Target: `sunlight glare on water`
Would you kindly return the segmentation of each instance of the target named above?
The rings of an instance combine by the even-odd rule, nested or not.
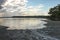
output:
[[[0,22],[1,25],[9,27],[8,29],[40,29],[45,27],[47,27],[43,25],[47,23],[41,20],[45,20],[47,19],[39,18],[3,18],[5,19],[0,19],[0,21],[3,20],[5,21],[1,23]]]

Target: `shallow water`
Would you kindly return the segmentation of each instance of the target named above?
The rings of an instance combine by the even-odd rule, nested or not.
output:
[[[50,29],[48,30],[48,29],[45,30],[45,31],[43,31],[43,28],[45,28],[45,27],[47,28],[47,26],[43,24],[47,24],[47,22],[43,20],[48,20],[44,18],[0,18],[0,25],[6,26],[9,27],[8,29],[10,30],[4,30],[3,28],[2,30],[4,30],[4,31],[2,31],[2,33],[0,33],[1,35],[4,32],[4,35],[3,36],[4,37],[4,35],[9,36],[9,38],[8,39],[12,39],[12,40],[23,40],[24,39],[25,40],[25,39],[29,39],[29,40],[60,40],[56,38],[46,34],[46,33],[52,32],[51,30],[53,29]],[[51,26],[52,27],[52,25],[53,25],[53,27],[55,27],[54,25],[56,24],[53,24],[53,22],[51,21],[50,22],[52,22],[52,25],[50,23],[49,26]],[[23,30],[23,29],[27,29],[27,30]],[[32,31],[31,29],[33,29]],[[41,28],[42,30],[40,30]],[[6,32],[6,31],[8,31]],[[5,34],[5,33],[7,33]],[[22,38],[24,38],[22,39]],[[22,29],[22,30],[21,29]],[[50,30],[50,31],[49,30]],[[54,31],[53,31],[54,32]],[[53,33],[52,33],[53,34]],[[6,34],[7,34],[7,35]]]
[[[48,20],[44,18],[0,18],[0,25],[6,26],[10,27],[7,29],[40,29],[45,27],[47,27],[43,25],[45,24],[48,23],[41,20]]]

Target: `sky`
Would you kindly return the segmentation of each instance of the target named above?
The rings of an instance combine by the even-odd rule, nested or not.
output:
[[[43,5],[45,10],[49,10],[48,9],[57,5],[60,4],[60,0],[29,0],[28,6],[29,5],[36,6],[42,4]]]
[[[46,9],[56,6],[58,4],[60,4],[60,0],[27,0],[29,1],[28,4],[29,5],[36,6],[40,4],[44,5],[45,10]]]
[[[0,4],[3,7],[3,10],[6,10],[6,11],[4,11],[4,14],[6,12],[7,14],[8,12],[12,12],[9,15],[15,15],[14,13],[18,13],[18,14],[16,14],[16,15],[48,15],[48,13],[50,8],[54,7],[55,6],[57,5],[60,4],[60,0],[7,0],[7,1],[6,0],[0,0]],[[3,6],[2,3],[4,3]],[[10,2],[8,3],[8,2]],[[13,5],[15,5],[13,6]],[[17,7],[15,8],[15,7]],[[18,6],[17,5],[18,5]],[[15,10],[16,9],[16,10]]]
[[[60,0],[27,0],[29,1],[28,4],[31,5],[37,5],[42,4],[48,6],[57,6],[55,5],[60,4]]]

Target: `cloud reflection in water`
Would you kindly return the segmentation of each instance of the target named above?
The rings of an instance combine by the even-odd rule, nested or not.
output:
[[[3,20],[5,21],[0,25],[8,26],[9,28],[7,29],[38,29],[46,27],[47,26],[42,25],[47,23],[41,20],[45,20],[46,19],[38,18],[4,18]]]

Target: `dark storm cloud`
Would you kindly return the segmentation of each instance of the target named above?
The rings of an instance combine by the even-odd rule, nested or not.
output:
[[[0,0],[0,5],[0,9],[4,7],[1,6],[4,2],[5,3],[6,0]]]
[[[0,0],[0,5],[1,5],[7,0]]]
[[[4,7],[0,6],[0,9]]]

